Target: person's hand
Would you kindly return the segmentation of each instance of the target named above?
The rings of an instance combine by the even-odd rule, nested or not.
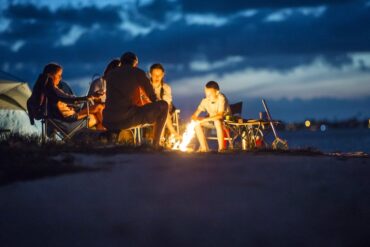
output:
[[[194,121],[198,121],[198,117],[194,115],[192,115],[191,119]]]
[[[95,94],[93,94],[89,96],[88,95],[88,99],[94,101],[94,102],[99,101],[100,101],[101,97],[101,95],[99,94],[93,93]]]
[[[207,122],[208,121],[207,118],[198,118],[197,122],[200,124],[201,123]]]
[[[98,91],[96,92],[95,92],[92,94],[93,96],[98,98],[104,95],[105,93],[106,92]]]

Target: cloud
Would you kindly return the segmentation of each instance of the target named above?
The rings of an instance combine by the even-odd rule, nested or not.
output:
[[[302,65],[286,72],[272,71],[264,69],[252,69],[248,67],[231,73],[227,73],[220,75],[213,73],[181,79],[178,81],[173,82],[174,92],[176,91],[179,96],[185,96],[195,92],[201,92],[206,81],[215,80],[219,82],[223,92],[235,99],[239,99],[265,97],[271,99],[278,99],[283,98],[292,99],[296,98],[305,99],[311,99],[323,97],[336,98],[345,98],[350,99],[368,97],[370,90],[370,73],[362,70],[361,66],[367,66],[370,62],[370,53],[364,54],[353,54],[349,56],[357,62],[345,66],[341,68],[334,67],[326,62],[322,59],[316,59],[312,64],[306,65]]]
[[[336,5],[344,3],[359,2],[351,0],[302,0],[298,1],[284,0],[276,0],[272,1],[268,0],[235,0],[231,1],[219,0],[214,0],[210,3],[206,1],[188,0],[181,1],[184,12],[199,13],[209,13],[228,14],[237,12],[242,10],[249,9],[259,9],[263,8],[274,9],[285,8],[302,7],[306,7],[324,5]]]
[[[65,46],[69,46],[75,44],[75,43],[86,31],[86,29],[82,27],[74,25],[73,25],[67,34],[63,35],[60,39],[60,45]]]
[[[138,12],[144,16],[159,23],[161,23],[167,21],[172,16],[174,11],[175,12],[179,10],[179,6],[174,1],[162,0],[158,0],[154,1],[151,1],[145,4],[143,4],[138,8]]]
[[[362,23],[370,23],[370,9],[361,1],[340,1],[337,5],[332,1],[298,1],[293,1],[277,1],[273,3],[265,1],[229,1],[224,10],[220,7],[222,2],[218,1],[211,3],[197,1],[199,8],[194,12],[190,6],[193,1],[180,4],[175,1],[134,1],[123,4],[86,5],[64,5],[52,8],[47,5],[21,4],[14,3],[2,8],[0,24],[0,68],[16,74],[32,82],[37,76],[44,64],[51,61],[57,61],[65,67],[64,76],[69,82],[81,85],[95,73],[101,72],[110,59],[119,56],[126,50],[133,50],[139,55],[142,68],[147,69],[151,63],[160,62],[165,65],[169,81],[178,84],[191,85],[192,78],[202,84],[210,75],[217,80],[242,81],[243,76],[254,76],[257,81],[265,77],[271,81],[287,79],[291,83],[313,77],[317,71],[311,69],[319,58],[327,68],[334,67],[331,72],[328,68],[327,72],[342,76],[339,80],[326,81],[328,86],[323,85],[323,90],[311,80],[306,83],[317,89],[310,97],[328,91],[329,84],[342,87],[351,81],[358,80],[365,81],[369,66],[367,55],[370,51],[370,26]],[[285,94],[277,87],[278,97],[287,97],[289,90],[297,91],[306,89],[304,84],[298,84],[288,88]],[[273,87],[249,88],[256,95],[265,93],[270,95]],[[298,77],[295,73],[303,67],[302,76]],[[349,66],[356,66],[351,72],[345,69]],[[337,97],[348,97],[339,93]],[[348,93],[357,94],[349,89]],[[352,54],[363,54],[356,57]],[[299,97],[306,97],[298,93]]]
[[[10,51],[17,52],[23,45],[24,47],[25,42],[24,40],[19,40],[17,41],[12,45],[10,49],[12,50]]]
[[[237,64],[243,61],[244,59],[243,57],[239,56],[232,56],[230,57],[225,58],[227,59],[216,61],[210,62],[202,60],[197,60],[190,63],[190,69],[194,71],[210,71],[226,67],[231,66],[235,64]]]
[[[323,15],[327,8],[324,6],[318,6],[320,7],[316,7],[306,8],[308,7],[292,9],[291,8],[285,9],[281,9],[277,11],[272,13],[266,17],[265,21],[272,22],[277,21],[277,22],[281,21],[285,21],[296,13],[308,16],[312,16],[317,18]]]
[[[69,6],[65,6],[60,8],[56,10],[52,10],[47,7],[38,7],[32,4],[10,4],[5,12],[5,16],[10,19],[14,20],[23,21],[40,21],[59,22],[77,24],[86,27],[90,27],[95,24],[112,26],[118,24],[121,20],[118,11],[117,7],[109,6],[102,7],[100,8],[92,6],[86,6],[79,8]]]
[[[228,23],[228,18],[224,17],[220,17],[215,15],[209,14],[201,14],[203,15],[195,14],[189,14],[185,16],[185,19],[188,25],[207,25],[214,26],[216,27],[226,25],[224,24]]]

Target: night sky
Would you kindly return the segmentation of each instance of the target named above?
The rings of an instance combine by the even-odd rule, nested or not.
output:
[[[24,79],[32,85],[45,64],[52,61],[60,63],[64,68],[64,78],[72,87],[77,94],[85,94],[93,74],[102,72],[109,61],[127,51],[134,51],[138,56],[141,69],[147,70],[152,63],[158,62],[163,63],[166,69],[166,81],[172,86],[175,105],[186,114],[193,110],[202,98],[204,84],[211,79],[217,81],[231,102],[244,101],[245,117],[254,118],[262,109],[260,98],[267,98],[274,116],[288,122],[312,118],[342,119],[351,117],[370,118],[370,1],[322,0],[301,0],[297,1],[281,0],[268,1],[260,0],[231,0],[227,1],[173,0],[79,1],[25,0],[12,1],[0,0],[0,69]]]

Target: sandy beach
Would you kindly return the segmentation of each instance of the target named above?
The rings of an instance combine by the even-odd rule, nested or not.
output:
[[[91,168],[105,168],[92,172],[82,172],[34,180],[13,183],[0,187],[0,241],[4,247],[19,246],[370,246],[370,179],[370,158],[346,158],[321,155],[259,153],[221,154],[143,153],[108,155],[72,154],[73,164]],[[64,159],[60,155],[53,160]]]

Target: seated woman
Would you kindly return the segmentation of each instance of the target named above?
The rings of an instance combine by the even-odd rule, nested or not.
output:
[[[63,67],[58,64],[52,63],[48,63],[44,68],[43,74],[41,76],[46,78],[45,83],[45,93],[48,99],[48,108],[52,116],[63,120],[73,122],[85,118],[89,115],[89,121],[88,126],[93,127],[95,126],[97,130],[106,130],[102,124],[102,112],[104,108],[102,104],[96,104],[90,107],[89,108],[89,112],[87,111],[87,107],[85,107],[80,110],[76,110],[72,105],[77,102],[83,100],[97,100],[100,96],[77,97],[66,93],[58,87],[58,86],[62,78]]]
[[[151,81],[153,88],[158,100],[163,100],[167,102],[169,106],[169,113],[167,117],[166,126],[167,129],[170,133],[172,135],[178,139],[180,137],[173,125],[171,116],[173,113],[175,109],[173,105],[172,99],[171,88],[168,84],[164,82],[165,71],[163,66],[162,65],[158,63],[159,64],[153,64],[150,68],[150,73]]]
[[[106,98],[106,78],[109,73],[116,68],[120,67],[121,63],[119,59],[113,59],[107,66],[102,76],[94,80],[91,84],[89,89],[88,96],[95,95],[97,95],[98,93],[99,98],[98,102],[104,104],[105,104]]]

